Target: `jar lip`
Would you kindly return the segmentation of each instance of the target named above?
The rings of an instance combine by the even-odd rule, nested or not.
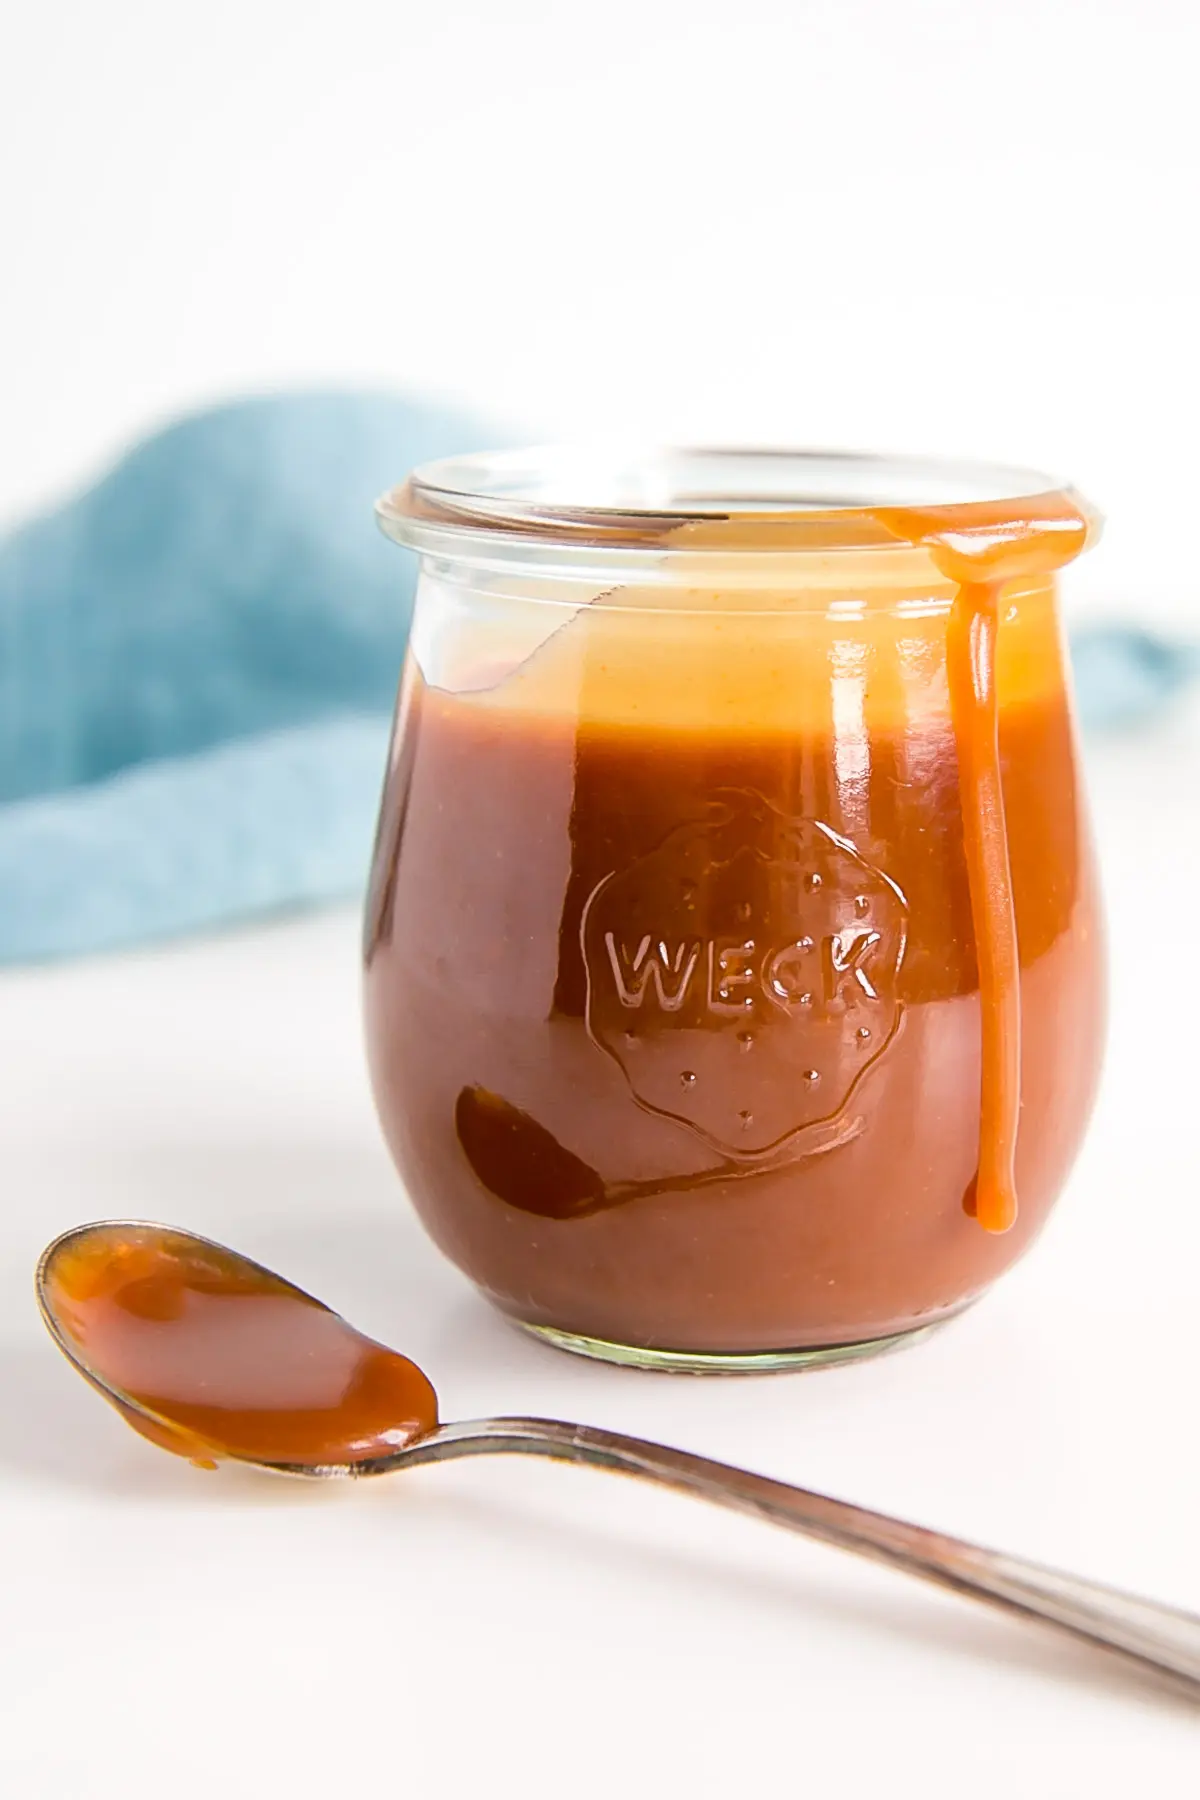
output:
[[[839,549],[897,548],[897,538],[877,514],[936,509],[947,528],[960,508],[965,523],[974,509],[986,504],[993,517],[1011,501],[1018,515],[1023,501],[1066,491],[1050,474],[1002,464],[921,456],[764,448],[632,448],[606,445],[564,444],[459,456],[423,465],[377,502],[377,517],[386,535],[425,553],[476,557],[546,548],[605,551],[636,561],[676,550],[701,557]]]

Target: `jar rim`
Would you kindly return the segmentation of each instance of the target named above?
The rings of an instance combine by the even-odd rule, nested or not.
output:
[[[1050,475],[1006,464],[909,455],[775,448],[631,448],[607,445],[563,444],[464,455],[424,464],[377,502],[377,517],[386,536],[425,553],[472,561],[538,557],[551,550],[610,553],[623,563],[675,552],[697,557],[881,548],[896,552],[898,538],[875,514],[937,509],[947,527],[985,503],[991,511],[1068,490]]]

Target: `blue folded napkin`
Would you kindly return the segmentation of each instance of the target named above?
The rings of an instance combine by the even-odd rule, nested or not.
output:
[[[1138,627],[1109,624],[1076,627],[1071,636],[1072,660],[1079,713],[1084,732],[1124,729],[1144,724],[1200,673],[1200,643],[1175,640]]]
[[[138,445],[90,490],[0,543],[0,961],[31,960],[106,949],[359,893],[368,860],[394,690],[410,620],[414,567],[373,529],[372,500],[417,462],[485,445],[478,424],[381,395],[312,394],[249,400],[192,416]],[[1109,728],[1142,720],[1200,668],[1200,654],[1139,630],[1102,627],[1075,634],[1076,681],[1085,724]]]
[[[478,423],[386,395],[306,394],[247,400],[189,417],[137,445],[98,484],[0,543],[0,961],[27,960],[110,948],[358,892],[369,853],[392,704],[410,619],[416,569],[373,526],[373,500],[417,462],[484,445]]]

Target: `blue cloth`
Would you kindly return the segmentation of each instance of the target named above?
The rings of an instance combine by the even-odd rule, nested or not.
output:
[[[1177,641],[1136,627],[1113,625],[1079,627],[1072,633],[1071,650],[1080,720],[1085,731],[1120,730],[1144,724],[1200,673],[1200,643]]]
[[[418,462],[485,445],[478,423],[382,395],[311,394],[247,400],[189,417],[139,444],[92,488],[0,542],[0,961],[28,960],[112,948],[280,909],[353,895],[362,883],[384,763],[387,727],[411,615],[415,562],[385,541],[371,520],[373,500]]]
[[[414,566],[372,528],[372,500],[416,462],[484,445],[478,425],[388,396],[319,394],[249,400],[190,417],[138,445],[93,488],[0,542],[0,962],[97,951],[359,893],[365,874],[385,753],[388,720],[411,613]],[[1084,723],[1107,728],[1141,721],[1200,668],[1200,654],[1138,630],[1095,628],[1077,634],[1073,648]]]

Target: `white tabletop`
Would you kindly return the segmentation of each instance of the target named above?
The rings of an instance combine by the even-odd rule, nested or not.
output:
[[[127,958],[5,975],[0,982],[0,1779],[12,1798],[344,1792],[368,1784],[402,1794],[930,1796],[1182,1796],[1197,1791],[1200,1713],[1097,1653],[768,1528],[599,1474],[514,1459],[425,1469],[378,1484],[314,1489],[227,1470],[206,1476],[139,1441],[77,1381],[40,1330],[29,1281],[42,1242],[76,1220],[113,1214],[157,1217],[211,1233],[267,1261],[427,1367],[448,1417],[507,1411],[567,1416],[654,1436],[1200,1609],[1200,1467],[1196,1422],[1200,1193],[1193,1156],[1200,982],[1195,903],[1200,887],[1200,718],[1091,754],[1114,949],[1112,1029],[1105,1089],[1087,1149],[1049,1231],[1025,1265],[970,1315],[919,1347],[873,1364],[795,1376],[705,1382],[606,1370],[553,1353],[511,1331],[433,1250],[410,1215],[377,1135],[363,1073],[357,1014],[356,919],[342,913]]]

